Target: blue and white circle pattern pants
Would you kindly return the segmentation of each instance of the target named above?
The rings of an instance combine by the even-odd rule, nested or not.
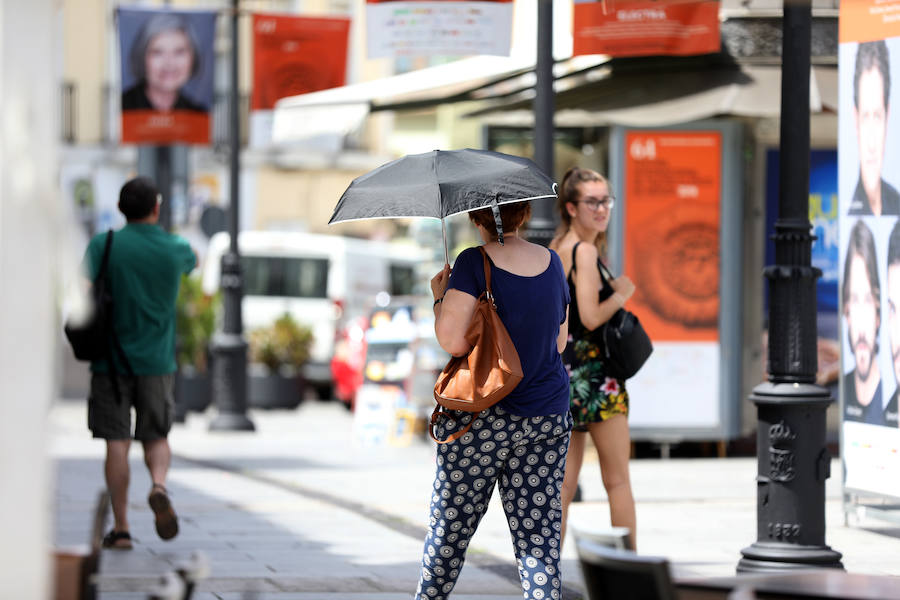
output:
[[[525,600],[557,600],[561,599],[560,558],[561,506],[560,495],[572,423],[571,413],[534,417],[520,417],[507,412],[496,405],[476,415],[460,411],[448,411],[456,420],[446,419],[435,427],[435,436],[443,440],[475,418],[472,428],[456,442],[438,445],[437,468],[431,504],[430,530],[425,541],[421,576],[416,595],[417,600],[440,600],[448,597],[456,582],[464,562],[466,549],[488,505],[495,483],[499,482],[499,489],[511,533]]]

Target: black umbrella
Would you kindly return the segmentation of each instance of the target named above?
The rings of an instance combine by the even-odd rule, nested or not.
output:
[[[500,243],[503,235],[498,208],[500,204],[544,198],[556,198],[556,184],[530,159],[490,151],[471,149],[446,151],[439,150],[401,157],[355,179],[340,198],[329,224],[364,219],[400,217],[427,217],[441,219],[443,228],[443,219],[456,214],[493,206]],[[445,258],[448,254],[445,234],[444,236]]]

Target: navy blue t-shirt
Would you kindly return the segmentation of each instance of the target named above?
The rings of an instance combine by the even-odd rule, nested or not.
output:
[[[560,259],[555,252],[550,252],[551,258],[548,268],[537,276],[520,276],[504,270],[491,263],[491,280],[499,317],[506,327],[518,353],[524,376],[514,390],[497,404],[502,408],[517,416],[541,416],[566,413],[569,409],[569,379],[557,348],[557,338],[560,326],[565,320],[567,307],[570,300],[568,288]],[[457,257],[447,286],[478,298],[486,288],[482,256],[477,246],[465,250]]]

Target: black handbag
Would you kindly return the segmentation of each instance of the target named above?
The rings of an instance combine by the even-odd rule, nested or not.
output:
[[[610,375],[623,380],[633,377],[645,363],[653,351],[652,343],[637,317],[630,311],[620,307],[608,321],[590,332],[589,336],[603,352],[603,360]],[[602,262],[598,261],[602,274],[604,270],[610,279],[614,278]]]
[[[98,272],[91,285],[90,295],[93,302],[91,315],[83,322],[75,323],[66,322],[64,329],[65,333],[77,360],[84,361],[93,361],[106,358],[109,348],[109,340],[112,328],[113,308],[113,302],[107,275],[107,268],[113,237],[113,230],[108,230],[101,262]]]

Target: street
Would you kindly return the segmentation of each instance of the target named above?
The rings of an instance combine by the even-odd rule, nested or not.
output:
[[[150,485],[138,445],[132,447],[129,517],[136,547],[131,551],[103,551],[100,569],[101,600],[145,598],[159,576],[199,549],[208,559],[212,570],[193,597],[204,600],[345,598],[391,600],[411,597],[416,587],[434,463],[433,444],[417,437],[409,447],[360,448],[352,438],[352,414],[336,403],[307,401],[294,411],[253,411],[256,433],[211,433],[206,429],[213,412],[190,414],[186,423],[175,426],[170,437],[174,455],[168,486],[182,526],[178,538],[165,543],[156,536],[146,498]],[[632,460],[632,480],[637,504],[639,552],[669,557],[675,576],[733,575],[742,548],[756,541],[755,492],[756,460],[752,458]],[[59,547],[88,543],[93,505],[102,486],[103,443],[89,438],[83,401],[68,400],[55,403],[49,416],[50,452],[55,462],[55,544]],[[453,598],[509,599],[522,597],[503,511],[495,498],[475,536]],[[870,520],[857,527],[844,527],[840,503],[840,467],[835,459],[827,489],[827,544],[844,554],[843,563],[849,572],[900,575],[900,528]],[[581,480],[584,501],[573,506],[570,524],[585,529],[608,526],[608,510],[595,456],[587,454]],[[563,554],[564,598],[578,598],[584,590],[573,544],[567,541]]]

